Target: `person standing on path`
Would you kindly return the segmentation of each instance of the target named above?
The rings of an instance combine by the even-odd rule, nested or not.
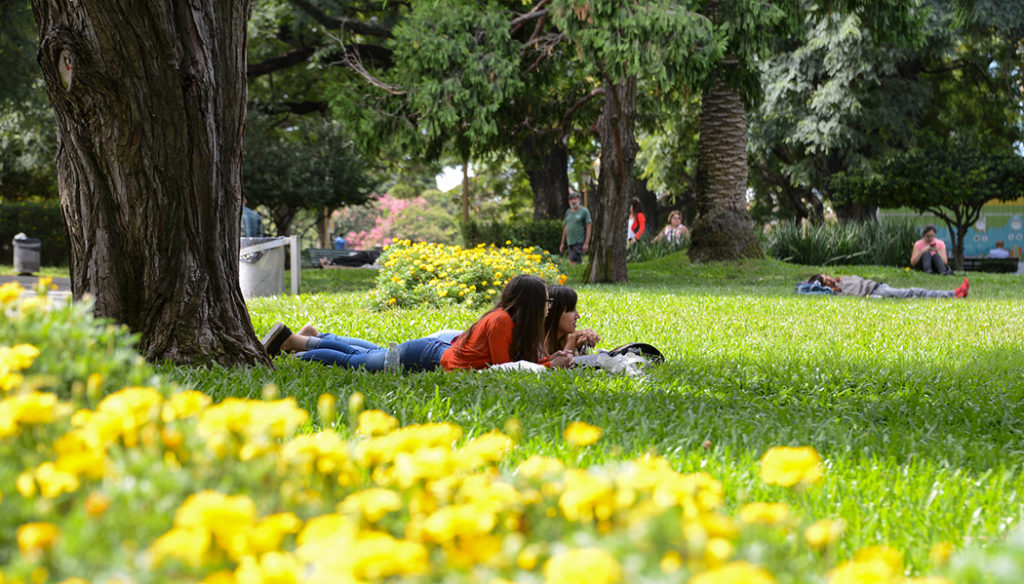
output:
[[[559,252],[564,253],[568,244],[570,264],[581,264],[583,254],[588,253],[592,227],[591,215],[588,209],[581,205],[581,198],[579,193],[571,190],[568,197],[569,207],[564,217],[562,237]]]

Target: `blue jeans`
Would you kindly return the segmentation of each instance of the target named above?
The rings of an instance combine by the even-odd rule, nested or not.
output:
[[[886,284],[880,284],[870,295],[871,297],[888,298],[955,298],[955,291],[944,291],[925,289],[913,287],[911,288],[895,288],[891,287]]]
[[[315,339],[309,343],[313,347],[296,355],[302,360],[315,361],[330,365],[345,367],[354,369],[361,368],[371,372],[383,371],[386,348],[379,347],[371,348],[364,345],[373,345],[355,338],[362,346],[345,342],[335,335],[330,335]],[[439,366],[442,355],[452,344],[430,337],[408,341],[398,345],[400,362],[404,372],[412,372],[432,370]]]

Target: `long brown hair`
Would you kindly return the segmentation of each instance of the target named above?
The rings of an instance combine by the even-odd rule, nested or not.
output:
[[[561,334],[558,328],[560,318],[565,312],[575,310],[577,303],[577,293],[570,287],[559,285],[549,285],[547,291],[550,304],[545,321],[544,349],[548,354],[563,348],[568,336]]]
[[[505,286],[494,308],[486,313],[464,333],[460,337],[460,341],[468,339],[481,320],[496,310],[502,309],[510,315],[514,326],[510,354],[513,360],[525,360],[536,362],[541,358],[544,329],[543,326],[546,307],[546,285],[543,279],[535,276],[521,274],[514,277]],[[459,357],[463,356],[464,342],[460,342],[456,350]]]

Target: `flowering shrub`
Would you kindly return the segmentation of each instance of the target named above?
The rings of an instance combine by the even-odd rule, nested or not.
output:
[[[348,404],[351,431],[333,426],[338,417],[334,396],[325,395],[317,402],[319,433],[302,432],[311,420],[292,398],[260,400],[227,399],[217,404],[201,392],[172,387],[154,377],[152,386],[126,386],[103,397],[97,392],[73,391],[64,399],[47,389],[61,386],[41,366],[53,348],[43,336],[38,342],[0,345],[0,371],[6,380],[0,405],[0,582],[163,582],[256,583],[428,581],[553,584],[680,581],[694,584],[826,581],[830,583],[945,583],[944,579],[904,578],[901,552],[884,546],[866,548],[833,568],[833,552],[844,528],[840,520],[822,520],[804,528],[785,503],[754,502],[728,514],[723,485],[705,472],[680,472],[658,455],[592,468],[574,468],[557,459],[534,455],[513,466],[509,462],[521,429],[511,420],[506,434],[497,430],[469,439],[450,422],[405,426],[382,411],[362,411],[361,395],[354,393]],[[761,461],[761,477],[776,484],[812,489],[822,478],[823,464],[813,448],[768,449]],[[37,312],[51,310],[44,295],[23,300],[13,289],[0,289],[3,326],[21,326]],[[564,438],[577,453],[601,439],[601,429],[576,421],[566,428]],[[96,326],[85,318],[78,333],[91,336]],[[106,385],[93,376],[75,382]]]
[[[467,249],[457,246],[417,243],[402,239],[387,248],[377,261],[382,267],[378,274],[376,290],[371,295],[377,307],[408,307],[422,304],[437,305],[448,303],[464,303],[472,305],[485,305],[492,302],[511,278],[519,274],[532,274],[551,282],[565,283],[566,276],[559,273],[555,258],[546,252],[535,248],[501,247],[481,245]]]

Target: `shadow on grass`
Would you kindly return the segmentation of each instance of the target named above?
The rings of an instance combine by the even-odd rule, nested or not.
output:
[[[636,455],[652,450],[665,454],[699,448],[706,439],[719,448],[754,453],[755,458],[773,445],[813,445],[825,456],[887,458],[902,461],[925,459],[974,473],[1024,464],[1024,392],[1011,363],[1024,361],[1024,354],[1016,354],[979,355],[975,363],[1007,363],[1004,370],[939,369],[932,363],[905,363],[891,370],[880,370],[875,363],[844,362],[832,371],[821,371],[812,363],[794,361],[773,364],[771,370],[755,359],[703,363],[698,369],[676,360],[654,368],[645,379],[633,379],[586,370],[558,371],[541,374],[482,372],[437,372],[400,376],[371,374],[311,364],[287,357],[275,360],[276,369],[195,370],[182,368],[165,370],[173,378],[194,384],[215,398],[262,396],[264,384],[275,383],[281,396],[294,396],[306,410],[315,411],[317,397],[324,392],[338,396],[343,409],[346,398],[357,390],[365,394],[367,407],[384,410],[399,418],[403,424],[443,421],[457,423],[472,435],[502,427],[510,417],[520,420],[527,438],[555,444],[569,421],[583,420],[601,427],[606,434],[600,445],[608,456]]]

